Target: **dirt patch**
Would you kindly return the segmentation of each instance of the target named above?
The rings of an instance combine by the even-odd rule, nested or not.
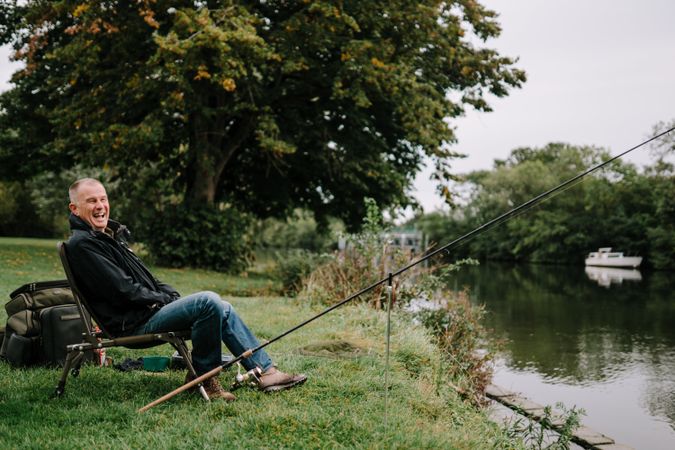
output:
[[[368,353],[367,349],[349,341],[345,340],[331,340],[329,341],[324,341],[308,345],[299,349],[297,352],[303,355],[336,358],[352,358],[364,355]]]

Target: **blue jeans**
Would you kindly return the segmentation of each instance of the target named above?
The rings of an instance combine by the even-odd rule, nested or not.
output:
[[[158,332],[175,331],[191,329],[192,351],[192,358],[194,367],[197,374],[203,374],[222,364],[221,355],[221,340],[234,356],[238,356],[247,350],[257,347],[260,343],[227,301],[223,301],[218,294],[208,291],[203,291],[184,297],[164,306],[148,320],[145,324],[134,331],[135,335]],[[259,350],[250,357],[242,359],[241,364],[248,370],[259,367],[264,371],[274,365],[268,354],[263,350]]]

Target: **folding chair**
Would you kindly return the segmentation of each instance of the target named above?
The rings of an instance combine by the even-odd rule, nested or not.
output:
[[[82,320],[83,335],[83,342],[66,346],[67,353],[61,377],[55,390],[55,396],[62,396],[65,390],[65,386],[69,372],[77,378],[86,351],[119,346],[134,349],[141,349],[148,348],[169,343],[175,348],[183,359],[189,372],[194,378],[198,377],[193,367],[190,352],[185,341],[191,334],[190,330],[183,330],[172,332],[155,333],[135,336],[114,337],[107,332],[90,307],[78,287],[68,261],[66,247],[63,242],[59,242],[57,246],[62,264]],[[199,384],[199,391],[204,399],[209,401],[209,397],[203,386]],[[101,331],[92,328],[92,317]]]

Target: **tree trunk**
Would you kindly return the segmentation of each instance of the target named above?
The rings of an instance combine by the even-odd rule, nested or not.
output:
[[[186,197],[187,202],[197,205],[201,204],[211,206],[214,204],[217,182],[214,172],[214,168],[210,157],[203,151],[199,151],[195,163],[192,185],[189,185]]]
[[[215,200],[217,187],[227,165],[231,158],[249,136],[253,129],[255,121],[252,117],[244,117],[232,120],[230,126],[225,130],[224,120],[220,120],[213,124],[201,117],[195,116],[193,120],[194,126],[190,142],[189,152],[195,156],[188,169],[190,171],[185,201],[192,204],[213,206]]]
[[[185,200],[186,204],[213,206],[215,200],[217,183],[220,174],[216,174],[216,159],[222,134],[218,134],[218,130],[213,130],[213,124],[208,120],[199,114],[195,114],[191,117],[192,129],[188,152],[194,156],[188,167],[188,179]]]

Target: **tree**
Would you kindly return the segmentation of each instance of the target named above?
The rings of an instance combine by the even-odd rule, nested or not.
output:
[[[448,163],[453,154],[445,145],[456,138],[445,121],[462,113],[465,104],[489,111],[484,95],[487,91],[501,97],[524,81],[524,74],[513,67],[514,60],[471,44],[470,34],[485,40],[500,33],[494,14],[473,0],[451,1],[201,1],[144,0],[136,2],[34,0],[19,8],[22,23],[13,36],[18,58],[27,65],[13,77],[16,87],[3,97],[6,124],[19,110],[39,112],[11,124],[17,139],[5,135],[3,161],[9,161],[5,175],[18,167],[10,156],[23,155],[68,165],[75,161],[111,165],[120,177],[133,178],[134,168],[153,160],[162,166],[163,176],[173,180],[185,203],[211,204],[221,200],[240,200],[246,208],[263,215],[290,211],[293,205],[309,206],[321,215],[333,214],[360,223],[362,198],[368,194],[383,205],[406,204],[405,194],[425,154],[436,162],[439,181],[450,176]],[[28,148],[18,142],[29,133],[41,140]],[[33,130],[37,122],[47,124],[44,130]]]
[[[441,184],[451,178],[450,161],[456,155],[447,145],[456,139],[448,120],[461,114],[468,105],[487,112],[486,94],[502,96],[525,81],[524,73],[514,67],[515,61],[477,44],[501,33],[495,14],[473,0],[440,1],[366,0],[336,1],[289,0],[227,1],[141,0],[134,2],[87,0],[29,1],[14,4],[5,15],[17,19],[6,29],[25,68],[13,75],[14,88],[0,98],[0,177],[21,178],[39,171],[69,168],[76,164],[105,168],[138,199],[148,190],[171,189],[147,202],[153,218],[180,204],[182,209],[236,207],[259,216],[285,216],[298,206],[312,210],[322,224],[328,216],[341,217],[352,229],[359,226],[365,213],[362,198],[371,196],[382,208],[409,204],[407,193],[425,155],[436,163],[435,177]]]
[[[654,222],[647,232],[649,238],[651,259],[656,268],[675,268],[675,165],[672,158],[675,153],[675,138],[672,132],[652,144],[652,153],[657,159],[656,163],[648,169],[648,173],[654,181],[651,192],[656,206]],[[654,135],[661,133],[675,126],[675,120],[671,120],[669,123],[661,122],[655,125],[653,131]]]
[[[580,262],[588,251],[599,247],[612,246],[630,254],[640,254],[657,267],[667,267],[673,253],[668,247],[672,242],[672,209],[669,202],[672,178],[669,185],[667,177],[639,173],[632,164],[615,161],[612,165],[583,179],[580,183],[511,218],[505,223],[474,239],[467,245],[460,248],[453,257],[476,257],[492,259],[519,260],[546,262]],[[541,148],[518,148],[505,160],[495,162],[494,170],[471,173],[467,178],[473,187],[473,193],[462,214],[440,218],[428,218],[418,222],[432,233],[431,240],[441,240],[432,232],[453,230],[457,231],[440,242],[448,241],[481,225],[608,158],[608,154],[603,149],[554,143]],[[438,222],[450,222],[444,226]],[[655,255],[657,249],[662,258]]]
[[[656,158],[656,162],[650,169],[655,175],[673,175],[675,172],[675,165],[673,162],[673,155],[675,155],[675,134],[671,132],[650,144],[650,151],[652,156]],[[667,123],[662,121],[653,126],[652,135],[657,135],[675,127],[675,119]]]

